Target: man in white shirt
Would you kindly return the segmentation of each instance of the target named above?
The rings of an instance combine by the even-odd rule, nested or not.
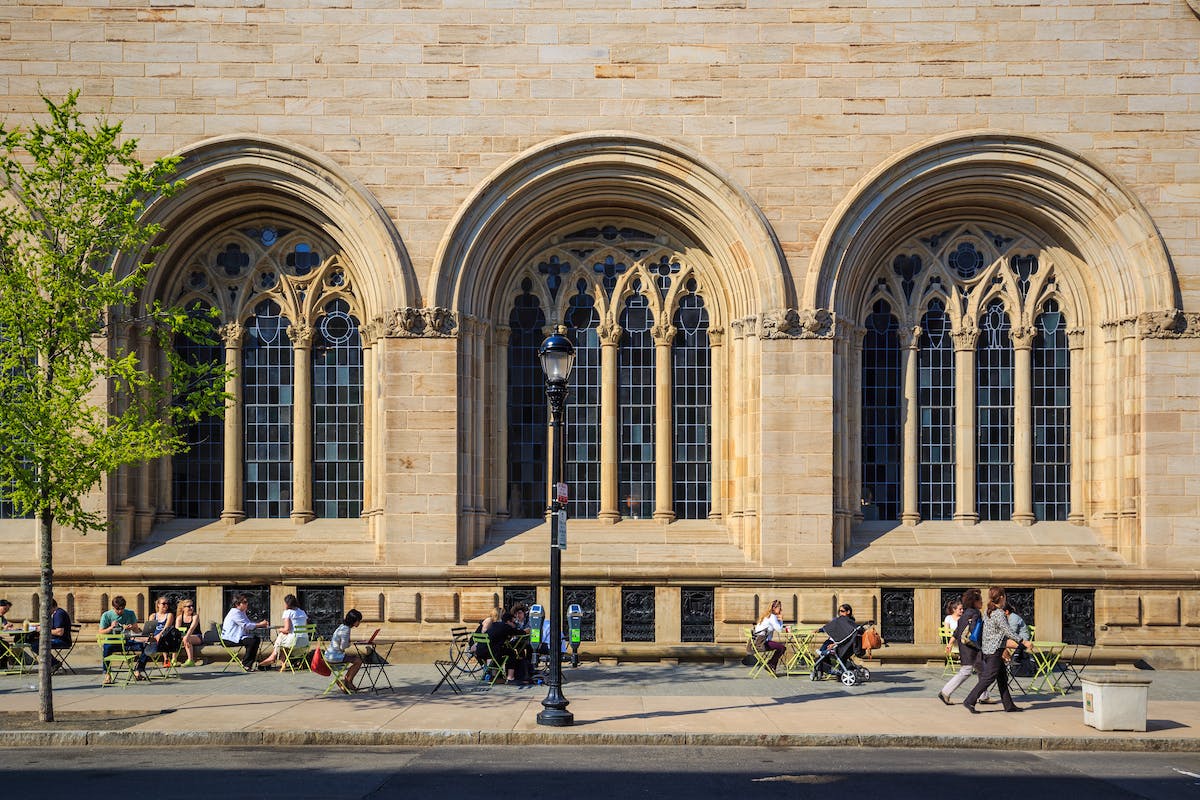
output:
[[[242,662],[246,671],[253,671],[257,662],[257,653],[261,641],[255,634],[255,629],[269,627],[269,618],[256,622],[250,619],[246,611],[249,605],[249,598],[244,594],[239,594],[234,597],[233,606],[225,617],[221,627],[220,636],[227,647],[244,647],[245,653]]]

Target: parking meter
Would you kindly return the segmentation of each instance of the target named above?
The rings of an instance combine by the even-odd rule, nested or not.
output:
[[[568,629],[568,637],[571,653],[571,660],[572,666],[578,666],[578,651],[580,646],[581,640],[582,610],[580,605],[576,604],[571,604],[568,609],[566,617]]]
[[[543,621],[545,616],[543,607],[539,604],[535,604],[531,606],[529,613],[530,635],[530,641],[534,651],[537,652],[538,648],[542,642]]]

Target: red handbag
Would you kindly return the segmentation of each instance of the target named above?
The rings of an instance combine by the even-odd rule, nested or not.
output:
[[[323,656],[323,652],[319,649],[314,649],[310,664],[310,668],[313,673],[324,676],[330,676],[332,673]]]

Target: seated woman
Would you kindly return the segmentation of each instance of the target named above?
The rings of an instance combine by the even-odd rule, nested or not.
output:
[[[522,636],[523,631],[513,625],[511,615],[503,613],[502,609],[498,607],[493,610],[491,621],[484,632],[489,636],[492,654],[499,659],[507,658],[507,668],[506,681],[511,682],[517,680],[529,682],[528,662],[520,658],[513,646],[512,638]]]
[[[187,667],[203,664],[195,658],[196,648],[203,645],[203,639],[200,633],[200,623],[194,601],[182,599],[177,603],[176,614],[176,627],[183,628],[182,635],[182,643],[186,653],[186,661],[180,666]]]
[[[274,648],[270,656],[259,663],[260,667],[269,666],[279,661],[282,649],[307,648],[309,643],[307,635],[303,633],[297,633],[296,628],[308,624],[308,618],[306,612],[298,606],[297,598],[293,594],[289,594],[284,597],[285,609],[282,613],[282,624],[274,644]],[[286,668],[286,664],[280,664],[280,671]]]
[[[156,599],[156,611],[148,617],[142,629],[146,635],[140,656],[137,661],[135,676],[137,680],[147,680],[148,676],[145,670],[147,662],[150,656],[159,652],[159,645],[165,641],[165,635],[168,629],[173,630],[174,626],[175,614],[171,611],[169,597],[161,596]]]
[[[351,630],[361,624],[362,614],[356,609],[351,609],[346,613],[343,623],[334,632],[327,648],[324,652],[324,660],[330,664],[350,664],[342,681],[343,690],[348,693],[358,691],[353,682],[355,677],[362,666],[362,660],[357,656],[347,654],[346,650],[350,647],[351,639]]]

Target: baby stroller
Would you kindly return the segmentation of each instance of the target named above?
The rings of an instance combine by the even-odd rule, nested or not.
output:
[[[862,654],[861,641],[862,633],[873,621],[861,625],[855,622],[852,617],[841,616],[826,624],[821,630],[830,638],[821,648],[810,675],[811,680],[815,681],[830,678],[840,679],[845,686],[853,686],[870,680],[870,670],[854,662],[854,655]]]

